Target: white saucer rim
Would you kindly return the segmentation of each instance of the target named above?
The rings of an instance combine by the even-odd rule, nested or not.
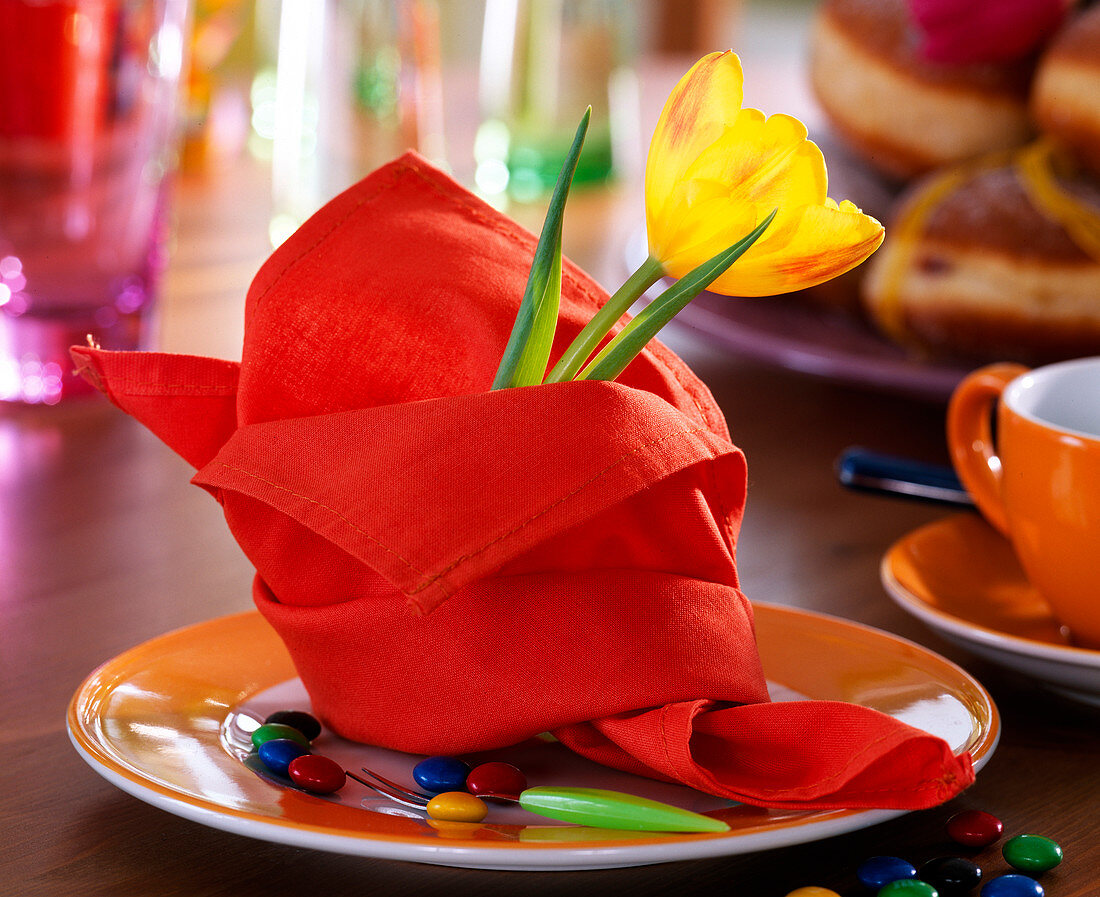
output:
[[[880,579],[887,593],[899,606],[930,626],[945,630],[965,642],[975,643],[1012,654],[1016,654],[1059,664],[1100,669],[1100,651],[1068,645],[1062,646],[1034,640],[998,631],[963,619],[931,606],[899,580],[894,572],[891,560],[898,542],[889,549],[880,563]]]

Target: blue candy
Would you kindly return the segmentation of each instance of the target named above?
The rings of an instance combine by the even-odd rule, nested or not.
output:
[[[426,791],[435,794],[454,791],[466,791],[466,779],[471,770],[470,766],[457,758],[441,756],[424,759],[414,767],[413,777],[417,784]]]
[[[288,776],[288,768],[290,763],[298,757],[310,753],[310,751],[297,742],[289,739],[272,739],[261,744],[258,749],[258,754],[265,767],[272,772],[282,776]]]
[[[857,869],[857,876],[863,885],[875,892],[894,881],[912,879],[917,878],[917,869],[909,862],[901,858],[889,856],[876,856],[865,860]]]
[[[980,897],[1044,897],[1045,892],[1043,887],[1036,881],[1028,876],[1017,874],[1005,874],[990,880],[980,891]]]

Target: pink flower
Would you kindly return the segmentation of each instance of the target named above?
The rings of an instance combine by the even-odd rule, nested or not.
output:
[[[921,52],[924,57],[935,62],[952,63],[1005,62],[1024,57],[1039,47],[1063,21],[1073,0],[908,0],[910,12],[922,35]]]

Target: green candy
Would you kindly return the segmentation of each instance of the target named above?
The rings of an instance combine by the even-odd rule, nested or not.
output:
[[[1003,845],[1002,852],[1004,858],[1012,867],[1023,872],[1034,873],[1043,873],[1062,863],[1063,855],[1061,847],[1049,838],[1032,834],[1023,834],[1010,839]]]
[[[251,739],[254,747],[258,749],[265,742],[276,739],[289,739],[309,750],[311,742],[297,729],[287,725],[275,723],[268,723],[260,726],[252,732]]]
[[[877,892],[877,897],[939,897],[939,891],[930,884],[918,879],[902,879],[888,883]]]

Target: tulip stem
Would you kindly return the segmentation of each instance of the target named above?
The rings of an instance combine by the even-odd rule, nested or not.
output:
[[[755,243],[768,227],[777,214],[777,209],[771,212],[756,228],[732,246],[682,277],[652,302],[620,331],[575,378],[579,380],[614,380],[645,347],[663,326],[722,274]]]
[[[660,262],[650,256],[643,263],[609,299],[589,321],[566,350],[546,378],[545,383],[563,382],[573,380],[592,353],[628,309],[658,280],[665,274]]]

